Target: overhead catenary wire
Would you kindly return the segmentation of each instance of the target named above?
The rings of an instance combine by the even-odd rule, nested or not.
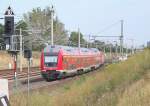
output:
[[[97,35],[102,33],[103,32],[104,32],[110,29],[120,23],[120,20],[106,27],[98,32]]]

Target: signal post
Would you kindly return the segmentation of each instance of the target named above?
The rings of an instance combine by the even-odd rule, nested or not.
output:
[[[17,47],[14,47],[13,42],[14,41],[13,36],[15,31],[14,28],[14,13],[11,8],[10,6],[9,6],[4,15],[5,15],[4,20],[5,25],[4,30],[4,40],[6,47],[6,51],[7,49],[8,53],[10,53],[14,60],[13,59],[14,65],[13,69],[14,68],[13,70],[14,72],[15,88],[17,88],[17,55],[19,51],[18,52]]]

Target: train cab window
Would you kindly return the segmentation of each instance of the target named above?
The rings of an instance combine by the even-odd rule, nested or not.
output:
[[[57,66],[58,56],[44,56],[45,66],[48,67],[56,67]]]

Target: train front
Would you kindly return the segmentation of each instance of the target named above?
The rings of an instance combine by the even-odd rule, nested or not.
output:
[[[62,64],[61,66],[62,62],[62,55],[61,50],[59,46],[52,46],[50,45],[45,48],[44,49],[41,54],[41,71],[42,77],[48,81],[59,78],[60,74],[60,70],[62,70]]]

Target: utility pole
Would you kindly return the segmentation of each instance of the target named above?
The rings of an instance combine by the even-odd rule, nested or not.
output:
[[[131,41],[131,43],[130,54],[134,54],[134,39],[127,39]]]
[[[89,34],[89,47],[88,45],[89,49],[91,46],[90,39],[91,41],[90,36]]]
[[[118,56],[118,48],[117,41],[113,41],[115,42],[115,52],[117,58]]]
[[[17,80],[18,80],[17,77],[17,52],[16,55],[13,55],[14,61],[14,78],[15,84],[14,85],[16,91],[18,85]]]
[[[80,50],[80,29],[78,27],[78,47]]]
[[[22,29],[20,27],[20,72],[22,72],[22,59],[23,49],[22,46],[23,48],[22,43]]]
[[[28,85],[27,83],[28,93],[27,102],[27,106],[29,106],[30,100],[29,96],[30,98],[30,58],[28,58]]]
[[[87,48],[89,48],[88,41],[87,43]]]
[[[53,41],[54,43],[53,38],[53,21],[54,13],[54,9],[52,5],[51,12],[51,45],[54,45]]]
[[[126,43],[126,55],[128,55],[128,48]]]
[[[124,38],[123,33],[123,28],[124,22],[125,21],[121,20],[121,30],[120,43],[120,55],[123,56],[123,36]]]
[[[104,53],[106,52],[105,48],[106,50],[105,44],[103,48],[104,50],[103,49]]]
[[[112,60],[112,45],[110,43],[110,57]]]
[[[131,39],[132,43],[132,54],[134,54],[134,39]]]

